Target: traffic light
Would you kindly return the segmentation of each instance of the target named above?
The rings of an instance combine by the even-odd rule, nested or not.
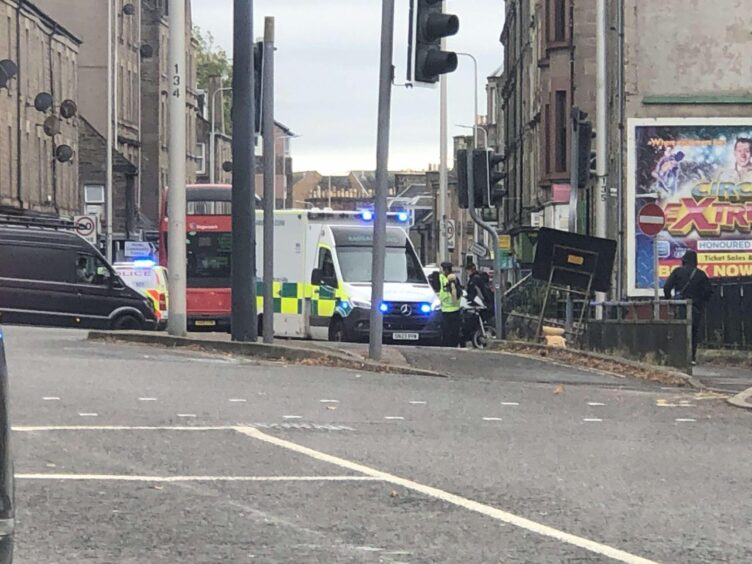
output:
[[[489,149],[477,149],[473,151],[473,177],[474,193],[475,199],[474,204],[476,208],[481,208],[496,207],[501,201],[504,195],[503,188],[498,185],[504,177],[503,173],[496,170],[497,166],[504,160],[504,156],[496,153]]]
[[[262,41],[254,43],[253,50],[254,93],[254,108],[255,112],[254,119],[255,120],[254,129],[256,134],[263,134],[262,129],[262,103],[263,81],[263,61],[264,45]]]
[[[455,168],[457,176],[457,187],[458,205],[460,209],[468,209],[469,205],[468,184],[467,154],[467,150],[461,149],[456,152],[455,161]]]
[[[412,0],[418,3],[415,17],[414,82],[434,84],[439,80],[439,75],[455,71],[458,63],[456,53],[441,50],[441,39],[456,34],[459,29],[459,19],[454,15],[443,13],[443,0]],[[412,40],[408,48],[412,51]]]
[[[579,188],[584,188],[588,186],[591,172],[592,146],[593,132],[592,124],[588,119],[588,114],[575,107],[573,109],[573,123],[576,142],[577,160],[577,184]]]

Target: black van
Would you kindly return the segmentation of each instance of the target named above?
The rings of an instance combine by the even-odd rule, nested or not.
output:
[[[3,323],[15,323],[108,329],[155,329],[157,324],[152,301],[124,284],[103,256],[89,243],[71,231],[6,225],[0,224],[0,318]]]

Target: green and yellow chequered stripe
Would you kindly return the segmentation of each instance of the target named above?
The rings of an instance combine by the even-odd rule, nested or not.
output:
[[[273,286],[274,306],[274,313],[293,315],[302,315],[306,298],[311,299],[311,315],[315,317],[331,317],[334,313],[337,302],[343,294],[340,290],[336,290],[326,287],[322,290],[315,285],[291,282],[279,282],[275,281]],[[257,311],[263,311],[263,298],[264,284],[260,280],[256,285],[257,297]]]

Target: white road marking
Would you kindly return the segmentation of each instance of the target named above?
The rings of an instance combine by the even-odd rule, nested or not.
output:
[[[290,420],[295,419],[302,419],[302,416],[296,415],[284,415],[283,418],[284,419]]]
[[[597,402],[588,402],[588,405],[591,406],[603,406],[607,405],[605,403]]]
[[[596,554],[629,564],[657,564],[649,560],[610,546],[565,532],[476,501],[433,487],[368,467],[364,465],[318,451],[265,433],[251,427],[237,427],[239,432],[248,436],[310,457],[317,460],[333,464],[351,471],[358,472],[454,505],[472,511],[479,513],[508,524],[582,548]]]
[[[387,420],[404,420],[404,417],[400,416],[385,416],[384,419]]]
[[[356,547],[356,550],[358,550],[370,552],[380,552],[384,550],[381,548],[365,546],[359,546],[361,547]]]
[[[409,404],[414,405],[426,405],[427,403],[427,401],[417,400],[413,400],[409,401]]]
[[[196,414],[188,413],[179,413],[178,412],[177,417],[182,418],[195,418],[196,416]]]
[[[518,406],[521,405],[517,402],[501,402],[501,405],[504,406]]]
[[[60,397],[52,396],[46,396],[41,399],[44,401],[60,401],[61,398]]]
[[[236,430],[237,426],[133,426],[111,425],[88,426],[78,425],[59,425],[37,426],[13,426],[12,430],[18,432],[38,432],[61,431],[223,431]]]
[[[79,413],[79,416],[82,417],[98,417],[98,413],[90,412],[82,412],[84,413]]]
[[[238,398],[230,398],[228,401],[231,403],[246,403],[247,401],[246,399]]]
[[[191,482],[195,481],[224,482],[257,482],[308,481],[378,481],[378,478],[367,476],[349,476],[345,475],[333,476],[154,476],[132,475],[86,474],[27,473],[16,473],[15,479],[39,480],[101,481],[157,482]]]
[[[139,396],[138,401],[147,402],[157,401],[157,398],[155,397],[140,397]]]
[[[677,422],[696,422],[696,419],[692,418],[678,418],[674,420]]]
[[[333,399],[322,399],[321,398],[320,403],[327,404],[335,404],[339,403],[339,400]]]
[[[596,418],[585,418],[584,417],[583,422],[602,422],[603,420],[604,419]]]
[[[502,421],[502,418],[496,417],[483,417],[483,420],[486,421]]]

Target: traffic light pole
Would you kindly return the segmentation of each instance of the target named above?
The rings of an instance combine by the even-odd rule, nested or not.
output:
[[[379,306],[383,300],[385,256],[389,142],[390,126],[391,92],[393,71],[394,0],[382,0],[382,22],[379,91],[377,134],[376,184],[374,198],[375,210],[373,244],[372,281],[369,339],[369,359],[377,361],[381,359],[383,334],[383,315]]]
[[[580,112],[578,107],[573,107],[570,122],[571,123],[570,130],[570,182],[571,186],[569,206],[568,231],[572,233],[576,233],[578,228],[578,201],[579,171],[578,148],[577,143],[580,118]],[[565,315],[565,328],[567,335],[573,335],[573,318],[574,312],[572,294],[567,291]]]
[[[495,305],[495,330],[498,339],[505,339],[505,329],[503,321],[503,309],[501,271],[501,254],[499,250],[499,236],[496,230],[489,224],[483,221],[475,208],[475,189],[474,174],[473,151],[469,150],[467,153],[467,165],[468,173],[467,177],[468,197],[468,211],[470,216],[477,226],[481,228],[489,234],[494,244],[494,285],[495,289],[494,293]]]
[[[265,17],[265,23],[263,59],[263,87],[262,104],[264,169],[263,240],[263,343],[273,344],[274,324],[274,302],[273,298],[274,272],[273,258],[274,238],[274,214],[276,190],[275,181],[276,168],[274,122],[274,17]]]
[[[255,224],[255,153],[254,149],[255,129],[253,49],[252,35],[253,31],[253,0],[234,0],[234,17],[233,128],[232,155],[233,166],[232,189],[232,231],[231,276],[232,298],[231,325],[232,341],[257,341],[258,329],[256,305]]]

